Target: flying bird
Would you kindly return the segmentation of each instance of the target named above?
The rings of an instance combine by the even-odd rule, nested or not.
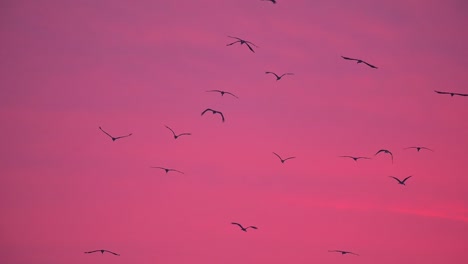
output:
[[[114,137],[112,136],[101,128],[100,126],[99,128],[100,130],[107,135],[113,140],[111,141],[114,141],[118,139],[127,137],[132,135],[132,133],[129,134],[124,136]]]
[[[218,111],[208,108],[202,112],[201,115],[204,115],[205,112],[210,111],[214,114],[220,114],[222,118],[222,122],[223,122],[225,121],[224,116],[222,112]]]
[[[191,133],[183,133],[176,135],[174,131],[169,127],[166,125],[164,126],[167,128],[173,133],[174,139],[176,139],[180,136],[185,135],[191,135]]]
[[[285,73],[279,76],[276,74],[277,73],[267,71],[267,72],[264,73],[268,74],[272,74],[276,76],[276,80],[279,81],[283,76],[288,75],[294,75],[294,73]]]
[[[432,151],[434,150],[424,147],[420,147],[422,146],[418,147],[409,147],[404,149],[409,149],[413,148],[417,150],[418,152],[422,149],[426,149],[427,150]]]
[[[371,159],[367,157],[361,157],[347,156],[338,156],[340,157],[344,157],[351,158],[355,161],[357,162],[358,159]]]
[[[273,154],[277,156],[281,161],[283,164],[286,160],[295,158],[297,157],[290,157],[283,159],[276,153],[274,151]]]
[[[436,93],[443,94],[449,94],[453,97],[454,95],[463,96],[468,96],[468,94],[457,93],[451,92],[447,92],[439,91],[435,90]]]
[[[224,94],[228,94],[234,96],[235,98],[239,98],[237,96],[232,93],[226,91],[218,90],[210,90],[205,92],[219,92],[221,95],[222,97]]]
[[[168,168],[160,167],[150,167],[152,168],[156,168],[160,169],[165,170],[166,174],[170,171],[173,171],[178,172],[182,174],[184,174],[184,173],[178,170]]]
[[[107,252],[115,255],[120,256],[120,254],[115,253],[108,250],[102,249],[100,250],[93,250],[95,251],[83,252],[87,254],[91,253],[100,252],[103,254],[105,252]]]
[[[393,178],[398,181],[399,184],[404,185],[405,185],[405,181],[411,177],[413,176],[409,176],[402,180],[399,179],[393,176],[388,176],[392,178]]]
[[[237,37],[227,36],[231,38],[237,39],[237,41],[227,44],[226,46],[229,46],[239,42],[241,45],[244,44],[253,52],[255,52],[251,46],[248,44],[254,45],[252,46],[259,47],[257,46],[251,42],[249,41],[247,41]]]
[[[337,252],[342,254],[343,255],[347,254],[351,254],[359,256],[358,254],[352,252],[339,250],[329,250],[329,252]]]
[[[377,69],[377,67],[366,62],[360,59],[356,59],[347,57],[341,56],[343,59],[350,60],[354,60],[358,62],[356,63],[364,63],[370,67],[373,68]]]
[[[247,232],[247,229],[250,228],[254,229],[258,229],[257,227],[253,226],[249,226],[244,228],[241,224],[233,222],[230,224],[237,225],[241,228],[242,231]]]
[[[278,3],[275,1],[277,0],[260,0],[263,1],[269,1],[273,3],[274,4]]]
[[[378,151],[375,155],[376,155],[382,152],[390,155],[392,160],[392,164],[393,162],[393,155],[390,151],[385,149],[382,149]]]

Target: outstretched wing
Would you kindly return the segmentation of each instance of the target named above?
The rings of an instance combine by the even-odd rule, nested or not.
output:
[[[450,94],[452,93],[440,91],[434,90],[436,93],[443,94]]]
[[[254,229],[258,229],[258,228],[254,226],[250,226],[245,229],[251,228]]]
[[[454,95],[463,96],[468,96],[468,94],[454,93]]]
[[[277,156],[280,160],[283,160],[277,153],[273,152],[273,154]]]
[[[282,77],[286,75],[294,75],[294,73],[285,73],[280,76],[281,77]]]
[[[233,222],[230,224],[237,225],[242,229],[244,229],[242,225],[238,223]]]
[[[370,159],[372,158],[364,157],[357,157],[357,159]]]
[[[166,128],[170,130],[173,134],[175,136],[176,135],[174,131],[169,127],[166,125],[165,126]]]
[[[166,170],[166,168],[160,167],[149,167],[151,168],[155,168],[159,169]]]
[[[245,43],[251,51],[255,53],[255,52],[251,46],[249,44],[249,43],[250,42],[245,42]],[[251,44],[253,44],[255,46],[253,43],[250,43]]]
[[[83,252],[87,254],[96,252],[100,252],[102,250],[92,250],[94,251]]]
[[[209,108],[208,108],[202,112],[201,114],[202,116],[205,112],[209,111],[213,111],[211,112],[215,111]]]
[[[398,181],[399,182],[401,182],[399,179],[393,176],[388,176]]]
[[[121,136],[114,138],[117,139],[128,137],[132,135],[132,133],[129,134],[124,136]]]
[[[409,176],[405,178],[405,180],[404,178],[402,182],[404,183],[407,179],[411,178],[413,176]]]
[[[363,61],[365,64],[372,68],[378,69],[377,68],[377,67],[368,63],[364,61]]]
[[[110,134],[105,131],[100,127],[99,128],[100,130],[110,137],[113,138]]]
[[[224,116],[222,112],[217,111],[217,113],[221,115],[222,119],[222,122],[226,121],[225,120]]]
[[[280,78],[276,73],[267,71],[267,72],[264,73],[268,74],[272,74],[276,76],[276,78]]]
[[[237,96],[232,93],[228,92],[224,92],[227,94],[234,96],[235,98],[239,98]]]
[[[205,92],[219,92],[220,93],[224,91],[218,90],[209,90]]]
[[[182,133],[178,135],[177,136],[187,135],[191,135],[191,133]]]
[[[431,151],[435,151],[426,147],[420,147],[421,149],[425,149]]]
[[[239,42],[241,41],[239,40],[228,44],[225,45],[228,46],[229,46]]]
[[[382,152],[384,152],[386,151],[382,149],[378,151],[375,155],[376,155]]]
[[[295,158],[297,157],[289,157],[284,159],[286,162],[286,160]]]
[[[243,40],[241,38],[230,36],[228,36],[228,37],[236,39],[240,41]]]
[[[119,256],[121,255],[114,252],[112,252],[108,250],[103,250],[105,251],[112,254]]]
[[[184,173],[178,170],[174,169],[169,169],[169,171],[173,171],[178,172],[182,174],[184,174]]]
[[[340,56],[344,59],[349,60],[353,60],[357,61],[358,59],[351,58],[342,56]]]

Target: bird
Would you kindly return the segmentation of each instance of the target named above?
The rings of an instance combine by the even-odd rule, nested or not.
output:
[[[286,160],[295,158],[297,157],[290,157],[283,159],[276,153],[274,151],[273,154],[277,156],[281,161],[283,164]]]
[[[224,94],[228,94],[231,95],[236,98],[238,99],[238,97],[232,93],[226,91],[218,90],[210,90],[205,92],[219,92],[221,95],[222,97]]]
[[[358,62],[356,63],[364,63],[370,67],[373,68],[377,69],[377,67],[366,62],[360,59],[356,59],[347,57],[341,56],[343,59],[350,60],[354,60]]]
[[[191,133],[182,133],[178,135],[176,135],[174,131],[169,127],[166,125],[164,126],[167,128],[173,133],[174,139],[176,139],[180,136],[185,135],[191,135]]]
[[[393,178],[398,181],[399,184],[404,185],[405,185],[405,181],[411,177],[413,176],[409,176],[402,180],[399,179],[393,176],[388,176],[392,178]]]
[[[102,249],[98,250],[96,250],[85,252],[83,253],[90,254],[88,253],[101,252],[103,254],[105,252],[107,252],[115,255],[120,256],[120,254],[115,253],[108,250]]]
[[[453,97],[454,95],[463,96],[468,96],[468,94],[457,93],[451,92],[447,92],[439,91],[435,90],[436,93],[443,94],[449,94]]]
[[[226,121],[225,120],[224,116],[222,112],[218,111],[208,108],[204,110],[201,114],[202,115],[204,115],[205,112],[210,111],[214,114],[220,114],[222,118],[222,122]]]
[[[253,43],[249,41],[247,41],[237,37],[227,36],[231,38],[237,39],[237,41],[227,44],[226,46],[229,46],[239,42],[242,46],[242,44],[248,45],[247,46],[251,51],[255,53],[255,52],[251,46],[248,44],[254,45],[252,46],[259,47],[257,46]]]
[[[257,227],[253,226],[249,226],[244,228],[241,224],[233,222],[230,224],[237,225],[241,228],[242,231],[247,232],[247,229],[250,228],[254,229],[258,229]]]
[[[329,252],[337,252],[342,254],[343,255],[347,254],[351,254],[359,256],[358,254],[352,252],[339,250],[329,250]]]
[[[419,146],[420,147],[409,147],[404,149],[408,149],[413,148],[415,149],[419,152],[421,149],[425,149],[430,151],[434,151],[433,150],[428,148]]]
[[[273,3],[274,4],[278,3],[275,1],[277,0],[260,0],[263,1],[269,1]]]
[[[393,154],[388,150],[384,149],[380,149],[375,155],[376,155],[382,152],[387,154],[391,155],[392,161],[393,164]]]
[[[127,137],[132,135],[132,133],[129,134],[124,136],[114,137],[112,136],[101,128],[101,127],[98,128],[112,139],[112,141],[114,141],[118,139]]]
[[[184,174],[184,173],[178,170],[174,169],[167,168],[161,167],[150,167],[152,168],[156,168],[160,169],[165,170],[166,174],[170,171],[173,171],[178,172],[182,174]]]
[[[372,158],[365,157],[361,157],[347,156],[338,156],[340,157],[344,157],[351,158],[355,161],[357,162],[358,159],[370,159]]]
[[[277,73],[267,71],[267,72],[264,73],[268,74],[272,74],[276,76],[276,80],[278,81],[285,75],[294,75],[294,73],[285,73],[279,76],[276,74]]]

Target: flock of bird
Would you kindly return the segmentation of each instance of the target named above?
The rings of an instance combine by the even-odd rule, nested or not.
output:
[[[228,36],[228,37],[236,40],[234,42],[226,44],[227,47],[238,43],[241,45],[246,45],[251,52],[255,53],[253,47],[259,48],[258,46],[251,42],[238,37]],[[362,63],[374,69],[378,69],[379,68],[361,59],[359,59],[341,56],[343,59],[348,60],[355,61],[359,64]],[[214,115],[217,114],[221,117],[221,121],[225,123],[225,118],[222,112],[209,108],[208,108],[201,112],[202,117],[206,112],[210,112]],[[132,136],[132,133],[126,135],[114,137],[100,127],[98,128],[113,141]],[[171,132],[175,140],[182,136],[189,136],[192,134],[186,132],[178,134],[171,128],[166,125],[164,126]],[[176,169],[157,166],[153,166],[149,168],[164,170],[166,174],[170,172],[177,172],[183,174],[183,172]],[[120,257],[120,254],[104,249],[99,249],[85,252],[87,254],[99,252],[103,254],[106,252]],[[222,97],[226,94],[238,99],[240,98],[231,92],[220,90],[209,90],[205,92],[215,92],[220,93]],[[284,73],[280,75],[270,71],[266,71],[265,74],[271,74],[275,76],[277,82],[287,75],[295,75],[292,73]],[[237,222],[232,222],[231,225],[237,225],[244,233],[250,228],[255,230],[259,228],[255,226],[249,226],[245,227]],[[394,156],[392,152],[386,149],[380,149],[373,155],[376,156],[381,153],[388,154],[391,158],[392,164]],[[440,91],[435,90],[436,93],[441,94],[447,94],[452,96],[468,96],[468,94]],[[356,156],[344,155],[340,157],[353,159],[356,163],[359,159],[372,159],[364,156]],[[406,181],[413,176],[411,175],[406,177],[402,180],[394,176],[388,176],[396,180],[399,185],[405,185]],[[432,149],[421,146],[411,146],[404,149],[416,149],[418,153],[422,150],[434,151]],[[359,255],[351,251],[337,250],[327,250],[331,252],[339,253],[343,255],[349,254],[359,256]],[[294,156],[283,158],[277,153],[273,152],[274,155],[277,156],[281,163],[285,163],[285,161],[296,158]],[[263,1],[267,1],[276,4],[277,0],[260,0]]]

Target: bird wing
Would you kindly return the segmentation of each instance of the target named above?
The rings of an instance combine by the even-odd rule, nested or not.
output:
[[[433,150],[426,147],[421,147],[419,148],[428,150],[433,151]]]
[[[368,63],[364,61],[363,61],[365,64],[372,68],[378,69],[377,68],[377,67]]]
[[[385,151],[386,150],[382,149],[378,151],[375,155],[379,154],[380,153]]]
[[[187,135],[191,135],[191,133],[182,133],[178,135],[177,136]]]
[[[393,176],[388,176],[392,178],[393,178],[399,182],[401,182],[399,179]]]
[[[372,158],[364,157],[356,157],[359,159],[370,159]]]
[[[205,92],[220,92],[220,93],[223,91],[219,90],[209,90]]]
[[[276,76],[278,78],[280,78],[276,73],[267,71],[267,72],[264,73],[268,74],[272,74]]]
[[[407,179],[411,178],[413,176],[409,176],[405,178],[405,180],[404,178],[402,182],[404,183]]]
[[[128,137],[132,135],[132,133],[130,133],[130,134],[122,136],[116,137],[115,139],[123,138]]]
[[[336,250],[327,250],[330,252],[340,252],[340,253],[344,251]]]
[[[341,157],[345,157],[354,159],[356,157],[348,156],[338,156]]]
[[[249,45],[249,42],[245,42],[248,47],[251,51],[255,53],[255,52],[251,46]],[[254,44],[252,43],[250,43],[250,44]]]
[[[446,92],[434,90],[436,93],[443,94],[451,94],[448,92]]]
[[[278,153],[273,152],[273,154],[275,154],[280,160],[284,160],[279,156],[281,155],[276,154]]]
[[[229,94],[237,98],[239,98],[237,96],[232,93],[228,92],[224,92],[227,94]]]
[[[174,131],[169,127],[166,125],[165,126],[166,128],[170,130],[173,134],[175,136],[176,135]]]
[[[169,169],[169,171],[173,171],[178,172],[182,174],[184,174],[184,173],[178,170],[174,169]]]
[[[346,252],[346,253],[355,255],[360,256],[358,254],[351,252]]]
[[[357,61],[358,59],[351,58],[342,56],[340,56],[344,59],[349,60],[353,60]]]
[[[231,38],[238,39],[239,41],[243,40],[240,38],[231,36],[227,36]]]
[[[156,168],[166,170],[166,168],[160,167],[149,167],[152,168]]]
[[[464,96],[468,96],[468,94],[454,93],[454,95]]]
[[[105,131],[100,127],[99,128],[100,130],[110,137],[113,138],[110,134]]]
[[[209,108],[208,108],[202,112],[201,114],[202,116],[205,112],[209,111],[213,111],[211,112],[215,111]]]
[[[285,73],[280,76],[281,77],[282,77],[286,75],[295,75],[292,73]]]
[[[222,119],[222,122],[226,121],[225,120],[224,116],[222,112],[217,111],[217,113],[221,115]]]
[[[259,229],[257,227],[253,226],[248,226],[250,227],[246,227],[246,229],[250,228],[255,229]]]
[[[232,222],[231,224],[237,225],[241,228],[243,229],[243,226],[242,225],[238,223]]]
[[[232,45],[241,41],[239,40],[228,44],[225,45],[227,46]]]
[[[253,43],[249,41],[245,41],[244,39],[245,42],[252,45],[256,47],[259,47]]]
[[[90,253],[99,252],[102,250],[92,250],[94,251],[83,252],[89,254]]]
[[[115,255],[120,256],[120,254],[115,253],[108,250],[103,250],[105,251]]]
[[[284,159],[286,162],[286,160],[295,158],[297,157],[289,157]]]

